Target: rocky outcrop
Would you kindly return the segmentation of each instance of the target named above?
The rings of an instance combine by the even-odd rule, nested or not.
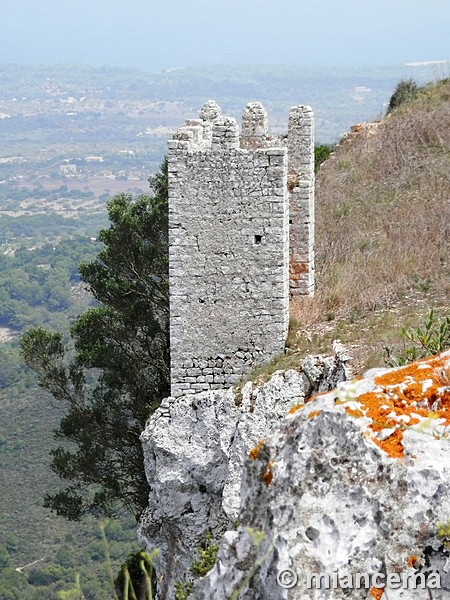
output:
[[[177,398],[167,398],[149,420],[142,435],[146,472],[150,487],[149,506],[141,521],[139,536],[148,549],[158,548],[160,552],[155,567],[157,573],[159,598],[174,598],[174,583],[185,576],[207,534],[212,533],[214,539],[219,539],[239,515],[243,466],[252,447],[273,432],[277,424],[294,406],[301,405],[314,394],[332,389],[341,381],[346,379],[346,362],[348,358],[340,344],[335,344],[335,357],[318,356],[306,358],[298,369],[275,373],[268,383],[260,386],[248,382],[239,394],[231,390],[214,390]]]
[[[450,518],[450,351],[441,355],[397,369],[371,371],[364,378],[338,385],[335,390],[292,408],[275,433],[255,446],[245,464],[237,529],[226,532],[222,539],[216,565],[204,579],[197,582],[191,597],[195,599],[298,600],[314,599],[441,600],[450,597],[450,554],[446,537],[450,530],[439,526]],[[431,589],[413,589],[413,582],[422,583],[422,577]],[[316,590],[314,574],[321,574],[321,586]],[[387,582],[395,584],[383,590],[376,586]],[[289,383],[285,381],[284,394],[289,397]],[[356,573],[368,575],[369,579],[356,579]]]

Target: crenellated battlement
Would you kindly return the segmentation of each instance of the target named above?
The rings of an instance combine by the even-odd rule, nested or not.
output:
[[[275,146],[278,147],[283,145],[281,139],[269,135],[268,128],[268,118],[266,110],[261,103],[257,102],[248,103],[242,115],[242,130],[240,134],[238,125],[234,117],[227,117],[223,115],[219,106],[213,101],[208,101],[200,111],[199,119],[190,119],[174,133],[168,143],[169,150],[186,150],[190,151],[230,149],[236,149],[253,150]]]
[[[172,396],[230,386],[256,365],[261,364],[284,350],[289,318],[289,294],[313,293],[313,198],[314,180],[312,111],[307,107],[295,107],[290,111],[287,137],[281,138],[269,135],[267,111],[259,102],[248,103],[243,112],[241,133],[235,119],[224,116],[215,101],[208,101],[202,108],[198,119],[188,120],[172,137],[168,144],[169,168],[169,253],[171,360]]]

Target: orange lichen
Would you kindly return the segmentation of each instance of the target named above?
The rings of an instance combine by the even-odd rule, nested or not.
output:
[[[409,567],[414,568],[417,561],[417,556],[415,555],[413,555],[409,557],[407,563]]]
[[[386,428],[395,428],[395,432],[385,440],[381,441],[374,438],[374,442],[392,458],[403,458],[404,450],[402,445],[403,431],[406,427],[419,423],[417,416],[427,418],[433,408],[435,417],[445,419],[445,424],[450,425],[450,391],[441,383],[438,369],[444,367],[444,360],[438,356],[429,359],[417,362],[395,370],[390,371],[373,379],[377,387],[372,391],[361,395],[358,399],[366,416],[372,420],[370,427],[375,433]],[[433,405],[438,404],[437,408]]]
[[[372,597],[376,600],[380,600],[383,594],[384,589],[372,587],[369,592]]]
[[[322,396],[326,395],[330,393],[329,391],[325,391],[318,394],[304,401],[306,402],[297,405],[290,409],[289,413],[287,414],[293,414],[299,410],[305,407],[305,405],[315,400],[321,396]]]
[[[375,389],[356,398],[359,408],[350,408],[346,399],[335,398],[335,405],[345,405],[346,413],[355,418],[366,417],[372,422],[368,425],[372,441],[392,458],[400,459],[404,457],[403,433],[406,428],[420,423],[421,419],[433,418],[440,419],[442,424],[450,425],[450,387],[448,383],[450,376],[447,356],[437,355],[400,368],[391,370],[374,378]],[[327,391],[314,396],[303,403],[291,408],[288,414],[293,414],[318,397],[331,393]],[[392,429],[392,433],[384,441],[373,435],[387,429]],[[308,419],[316,416],[320,411],[310,412]],[[444,433],[434,436],[448,435]]]
[[[252,460],[255,460],[259,455],[262,448],[267,438],[263,438],[250,452],[248,457]],[[271,470],[273,463],[271,460],[266,466],[263,476],[266,486],[269,486],[272,481],[272,470]]]
[[[444,367],[444,358],[437,356],[423,361],[419,361],[397,370],[391,371],[375,378],[375,384],[383,388],[391,397],[396,396],[395,401],[396,407],[403,405],[410,408],[405,414],[412,412],[426,416],[438,400],[439,404],[437,415],[443,418],[450,424],[450,392],[443,384],[439,370]]]
[[[364,414],[361,410],[357,409],[352,409],[348,407],[346,407],[346,412],[352,416],[356,418],[360,418],[360,417],[364,416]]]
[[[263,438],[250,452],[248,457],[252,460],[254,460],[258,457],[261,450],[267,438]]]
[[[263,475],[263,478],[267,487],[271,484],[273,478],[272,469],[273,462],[271,460],[267,465],[266,469]]]
[[[394,458],[403,458],[404,454],[404,449],[402,444],[403,432],[397,429],[392,435],[385,440],[381,441],[375,438],[372,439],[380,448],[390,456]]]
[[[319,410],[315,410],[317,411],[312,411],[308,416],[308,418],[314,418],[314,417],[319,415],[322,412]]]

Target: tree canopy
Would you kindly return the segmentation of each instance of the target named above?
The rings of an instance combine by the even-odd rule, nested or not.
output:
[[[108,203],[109,228],[101,230],[99,237],[103,247],[96,259],[78,266],[82,278],[99,304],[80,315],[71,329],[70,340],[65,340],[62,334],[39,328],[30,329],[21,339],[21,350],[26,363],[39,374],[39,384],[51,393],[56,401],[64,403],[69,408],[54,435],[61,445],[51,451],[53,470],[70,484],[64,489],[45,498],[45,505],[59,514],[75,521],[90,511],[111,517],[125,508],[138,517],[147,504],[148,487],[145,479],[143,455],[139,437],[149,416],[169,392],[169,340],[167,161],[164,160],[159,174],[149,179],[155,196],[142,195],[134,199],[129,195],[119,194]]]

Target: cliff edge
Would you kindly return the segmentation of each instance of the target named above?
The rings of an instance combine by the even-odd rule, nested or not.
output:
[[[157,546],[162,554],[156,566],[159,598],[175,598],[175,583],[187,576],[198,549],[208,533],[221,542],[216,562],[207,576],[196,582],[191,597],[197,600],[215,599],[292,600],[348,598],[386,600],[443,599],[450,593],[450,556],[447,524],[450,516],[450,464],[449,453],[450,397],[450,351],[400,368],[371,370],[362,378],[345,382],[345,353],[334,357],[308,357],[299,371],[278,372],[260,389],[251,383],[244,387],[240,405],[232,390],[218,390],[165,401],[149,422],[142,437],[150,489],[150,506],[141,524],[140,535],[149,550]],[[380,582],[396,583],[398,577],[402,587],[379,587]],[[367,575],[355,589],[355,574]]]

